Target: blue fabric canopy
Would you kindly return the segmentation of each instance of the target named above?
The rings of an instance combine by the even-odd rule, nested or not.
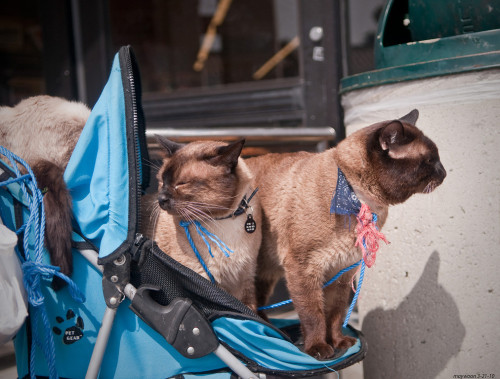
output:
[[[94,107],[76,146],[65,172],[64,177],[73,199],[73,211],[77,225],[83,235],[92,241],[99,249],[99,258],[106,257],[118,249],[127,238],[129,231],[129,188],[129,170],[124,91],[118,53],[113,63],[109,79],[100,97]]]

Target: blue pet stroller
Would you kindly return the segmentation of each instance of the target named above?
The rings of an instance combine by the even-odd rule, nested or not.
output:
[[[138,67],[130,47],[122,47],[115,57],[109,79],[83,131],[65,172],[65,179],[72,195],[74,217],[73,250],[74,272],[70,280],[51,265],[43,246],[43,214],[42,197],[31,174],[21,175],[15,164],[23,161],[10,155],[11,166],[0,161],[0,213],[4,224],[20,236],[17,252],[21,260],[29,301],[29,316],[14,340],[19,377],[111,378],[226,377],[308,377],[339,370],[363,359],[366,353],[366,344],[359,332],[348,326],[344,332],[357,338],[357,344],[327,361],[319,361],[302,352],[295,344],[300,340],[300,326],[297,320],[275,320],[268,324],[235,298],[166,255],[151,241],[138,234],[140,198],[149,181],[148,165],[142,163],[147,159]],[[56,278],[68,283],[55,291],[50,283]]]

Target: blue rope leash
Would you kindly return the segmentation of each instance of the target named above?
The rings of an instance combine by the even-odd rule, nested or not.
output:
[[[30,214],[26,223],[18,232],[25,231],[23,242],[23,247],[26,254],[26,259],[21,265],[23,272],[23,282],[27,292],[30,306],[30,312],[33,316],[32,325],[33,330],[30,366],[30,375],[32,379],[36,377],[35,367],[37,346],[41,349],[47,362],[50,378],[58,378],[55,359],[55,347],[41,286],[42,279],[50,279],[55,275],[66,281],[71,295],[76,301],[81,303],[85,301],[85,297],[71,279],[59,272],[59,267],[43,264],[45,227],[45,215],[42,192],[38,189],[34,173],[25,161],[0,145],[0,153],[8,159],[16,177],[0,183],[0,187],[18,182],[21,188],[24,197],[27,201]],[[22,175],[17,165],[21,165],[27,170],[28,174]],[[30,247],[29,235],[34,237],[34,246]],[[43,327],[43,336],[39,326]]]
[[[215,280],[209,270],[206,264],[198,251],[189,231],[189,225],[191,224],[190,222],[180,221],[180,226],[184,228],[186,236],[194,252],[203,268],[207,274],[209,278],[212,283],[215,283]],[[209,246],[209,252],[212,256],[211,251]],[[204,238],[205,243],[207,243],[204,237],[202,236],[203,240]]]
[[[324,288],[330,285],[337,280],[340,276],[361,264],[362,260],[361,260],[345,268],[338,272],[336,275],[323,285],[323,289]],[[290,299],[289,299],[287,300],[270,305],[259,307],[258,310],[265,310],[277,308],[287,304],[294,302]],[[352,307],[354,307],[353,304]]]
[[[226,257],[230,257],[230,253],[234,253],[234,251],[227,246],[222,240],[214,234],[210,232],[205,228],[201,225],[199,221],[195,220],[196,221],[181,221],[180,226],[184,228],[186,236],[191,247],[203,268],[207,274],[212,283],[215,283],[215,280],[209,269],[198,250],[193,240],[189,231],[189,227],[192,223],[194,225],[197,232],[200,236],[204,242],[208,249],[209,254],[213,258],[214,256],[212,252],[210,244],[207,238],[211,241],[216,244],[216,245]]]
[[[357,262],[340,271],[334,277],[324,284],[323,288],[324,288],[330,285],[335,281],[343,274],[360,265],[362,260],[361,260]]]
[[[364,277],[365,270],[366,266],[366,264],[363,258],[357,263],[361,263],[361,266],[359,280],[353,299],[346,315],[345,322],[344,320],[343,327],[346,327],[350,318],[352,312],[359,296]],[[376,223],[378,218],[376,214],[372,212],[372,221],[375,225]],[[363,239],[363,245],[366,251],[367,248],[365,239]]]
[[[362,284],[363,282],[366,264],[363,258],[361,260],[350,266],[340,271],[331,279],[323,285],[323,289],[324,288],[330,285],[334,282],[343,274],[360,265],[361,263],[360,275],[358,284],[352,301],[346,314],[346,317],[343,324],[343,327],[346,327],[347,325],[360,293]],[[277,308],[282,306],[294,302],[290,299],[270,305],[257,308],[259,310],[265,310]],[[372,212],[372,219],[374,224],[376,224],[378,218],[376,214]],[[366,250],[366,243],[363,238],[363,245]]]
[[[359,261],[361,262],[361,266],[359,280],[353,299],[346,315],[345,321],[344,322],[343,327],[346,327],[354,307],[358,299],[361,288],[363,282],[366,265],[365,261],[363,258]],[[375,225],[377,222],[378,218],[377,214],[373,213],[372,214],[372,221]],[[363,239],[363,245],[366,251],[367,248],[365,239]]]
[[[214,257],[211,251],[210,245],[206,239],[205,239],[204,235],[208,237],[211,241],[215,243],[219,249],[223,252],[226,257],[230,257],[230,253],[234,253],[234,251],[229,248],[220,238],[215,235],[202,226],[198,221],[193,221],[194,224],[198,233],[203,239],[208,248],[209,252],[212,257]]]
[[[361,288],[363,281],[365,269],[366,264],[365,263],[363,259],[360,260],[361,264],[360,275],[359,282],[356,289],[354,296],[347,313],[342,327],[346,327],[349,321],[350,317],[358,298]]]
[[[3,186],[7,186],[14,183],[26,181],[25,180],[31,179],[31,176],[28,174],[26,174],[19,177],[13,178],[12,178],[0,183],[2,187]]]

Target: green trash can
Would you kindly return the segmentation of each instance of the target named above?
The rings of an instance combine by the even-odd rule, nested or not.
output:
[[[388,220],[383,230],[391,245],[382,246],[377,256],[377,264],[366,272],[359,307],[361,327],[371,348],[364,362],[364,379],[387,377],[396,378],[452,378],[458,374],[473,373],[479,366],[482,371],[499,372],[500,340],[498,297],[500,283],[498,279],[500,231],[500,44],[500,0],[390,0],[381,15],[375,48],[376,69],[342,79],[340,90],[347,136],[361,127],[380,121],[399,118],[415,108],[421,111],[417,126],[437,144],[443,164],[448,174],[443,184],[430,195],[416,195],[404,204],[391,207]]]
[[[375,62],[376,70],[344,78],[341,82],[341,94],[358,89],[416,79],[488,69],[500,66],[500,1],[496,0],[485,1],[481,0],[392,0],[387,3],[380,20],[375,45]]]

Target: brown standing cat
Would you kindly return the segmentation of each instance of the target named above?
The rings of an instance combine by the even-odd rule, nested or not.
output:
[[[252,176],[243,160],[239,157],[244,141],[228,144],[213,141],[195,142],[185,145],[179,144],[164,138],[157,137],[167,153],[158,174],[159,188],[147,234],[154,239],[162,250],[182,264],[208,279],[210,274],[218,285],[256,311],[254,283],[258,251],[261,243],[260,207],[254,197],[250,198],[254,192]],[[186,227],[208,271],[203,268],[186,235]],[[219,238],[217,242],[210,238],[210,233]],[[151,211],[151,207],[144,206],[143,211]],[[143,216],[143,220],[148,224],[148,215]],[[204,239],[210,244],[211,255]],[[196,230],[202,231],[203,237]],[[243,199],[247,199],[247,205]]]
[[[61,98],[42,95],[28,98],[22,101],[14,107],[0,107],[0,144],[27,162],[31,167],[36,177],[39,188],[46,190],[44,197],[44,202],[46,217],[46,242],[52,264],[60,267],[63,274],[70,275],[72,271],[71,238],[72,227],[71,222],[71,199],[63,178],[64,171],[83,128],[90,114],[90,110],[83,103],[71,102]]]
[[[246,160],[247,164],[256,177],[262,209],[263,240],[259,258],[257,285],[258,306],[265,305],[279,277],[285,276],[290,294],[301,322],[306,352],[319,359],[326,359],[333,356],[335,349],[349,348],[355,339],[342,335],[341,327],[347,308],[353,273],[347,272],[332,285],[323,290],[321,286],[342,269],[360,260],[363,253],[355,246],[356,236],[356,217],[330,213],[331,202],[337,186],[338,168],[342,171],[358,199],[378,215],[378,228],[382,227],[387,218],[389,205],[402,203],[415,193],[428,193],[441,184],[447,174],[440,161],[437,146],[414,125],[419,112],[415,110],[401,119],[378,123],[355,132],[344,140],[335,148],[316,154],[309,153],[271,154]]]

